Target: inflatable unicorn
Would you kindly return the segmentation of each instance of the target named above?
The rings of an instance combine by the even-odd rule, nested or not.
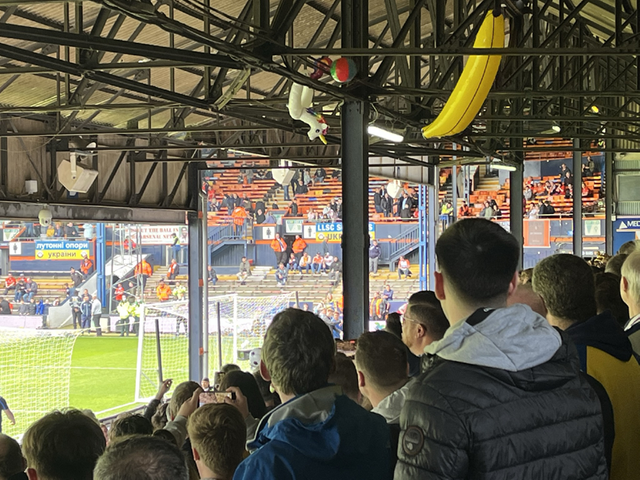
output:
[[[313,91],[308,87],[293,83],[290,90],[288,104],[287,106],[291,117],[296,120],[300,120],[309,125],[310,129],[307,133],[310,140],[314,140],[318,137],[324,144],[328,144],[325,138],[328,129],[328,125],[322,115],[318,114],[312,110]]]

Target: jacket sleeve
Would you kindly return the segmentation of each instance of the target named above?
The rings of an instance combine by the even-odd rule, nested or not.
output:
[[[428,478],[432,480],[457,479],[467,479],[469,461],[468,454],[470,442],[466,426],[454,411],[448,401],[433,388],[418,381],[409,390],[400,418],[401,432],[398,445],[398,460],[395,471],[394,479],[399,480]]]
[[[155,398],[149,402],[149,403],[145,409],[143,416],[149,420],[151,420],[151,419],[155,413],[156,413],[157,409],[161,403],[161,401]]]
[[[186,439],[187,435],[187,418],[179,415],[173,421],[169,421],[165,426],[164,429],[167,430],[173,434],[176,440],[177,445],[181,447],[184,443]]]

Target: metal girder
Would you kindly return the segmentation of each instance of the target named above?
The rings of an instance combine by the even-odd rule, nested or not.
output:
[[[10,24],[5,24],[0,30],[0,37],[40,42],[44,43],[69,46],[90,50],[107,51],[156,59],[160,59],[203,66],[222,67],[230,69],[240,69],[238,62],[224,55],[207,54],[185,50],[106,38],[85,34],[61,32],[58,31]],[[137,68],[146,68],[146,64],[139,64]]]
[[[214,101],[218,100],[222,95],[222,90],[229,70],[221,67],[214,81],[213,85],[209,84],[206,85],[207,91],[207,97]],[[246,36],[245,32],[239,31],[230,31],[226,37],[226,41],[239,45]],[[249,3],[247,3],[243,9],[239,16],[239,21],[245,22],[249,18],[251,11]],[[268,22],[268,17],[266,21]]]
[[[453,47],[444,46],[439,48],[427,47],[422,48],[400,47],[372,48],[348,48],[344,49],[338,48],[294,48],[284,47],[276,53],[280,55],[303,56],[326,55],[339,55],[352,57],[367,56],[379,56],[383,57],[404,56],[452,56],[462,57],[470,55],[494,55],[526,57],[531,56],[568,57],[591,55],[607,57],[633,57],[640,54],[640,47],[590,47],[586,48],[572,47],[550,48],[541,47],[537,48],[531,47],[520,48],[514,47],[495,48]]]
[[[31,63],[47,67],[60,72],[81,77],[85,76],[95,81],[138,92],[155,98],[159,98],[199,108],[207,109],[211,107],[207,102],[160,88],[127,79],[108,73],[87,69],[79,65],[38,54],[7,45],[0,44],[0,55],[27,63]]]
[[[112,206],[108,205],[98,206],[80,203],[74,204],[47,204],[55,221],[64,221],[92,220],[98,222],[114,223],[157,224],[179,224],[184,223],[185,209],[166,209],[138,207],[134,208],[126,208],[119,206]],[[0,201],[0,217],[29,220],[37,219],[39,211],[43,208],[42,204],[11,201]]]
[[[626,135],[634,141],[634,132],[625,128],[635,120],[617,117],[615,112],[604,109],[602,104],[606,98],[619,98],[623,106],[620,115],[633,112],[626,104],[640,102],[640,78],[637,35],[640,17],[631,4],[620,1],[604,10],[615,16],[615,26],[610,37],[597,38],[589,31],[597,25],[584,15],[587,2],[602,8],[607,2],[580,0],[573,2],[561,0],[533,1],[533,9],[514,13],[514,2],[506,2],[512,16],[520,15],[522,20],[517,42],[503,49],[476,50],[470,47],[481,17],[494,0],[440,0],[424,3],[438,20],[434,30],[408,18],[423,0],[413,0],[397,8],[394,0],[384,0],[388,15],[370,20],[371,24],[382,21],[387,23],[374,33],[365,28],[364,35],[370,40],[356,49],[343,42],[344,49],[334,48],[342,26],[339,11],[315,0],[281,0],[271,27],[279,24],[281,39],[274,40],[274,30],[268,26],[268,0],[249,0],[245,5],[248,17],[238,17],[238,21],[215,15],[208,9],[211,1],[203,2],[201,10],[178,1],[159,13],[161,2],[151,8],[140,8],[142,3],[123,0],[95,0],[99,5],[140,21],[163,28],[171,38],[181,36],[204,48],[205,53],[178,50],[181,58],[160,56],[149,62],[149,68],[170,68],[171,79],[180,72],[175,68],[204,65],[204,72],[193,68],[188,72],[204,76],[205,99],[195,98],[200,92],[170,99],[174,89],[155,91],[154,97],[165,100],[154,104],[148,101],[149,86],[124,77],[129,70],[137,70],[136,62],[100,64],[91,60],[82,65],[70,64],[79,70],[64,70],[67,91],[76,83],[76,74],[84,85],[89,78],[117,88],[98,87],[111,95],[114,105],[96,105],[96,109],[154,108],[153,114],[181,108],[165,129],[144,129],[137,133],[161,134],[170,131],[190,131],[203,134],[224,131],[216,127],[181,125],[192,112],[215,118],[207,88],[214,66],[202,64],[200,58],[215,50],[223,58],[233,57],[234,65],[275,73],[283,76],[269,96],[293,81],[312,87],[320,93],[315,100],[321,105],[331,104],[333,111],[339,100],[373,100],[381,117],[416,130],[438,114],[441,99],[445,101],[459,74],[463,55],[500,53],[505,56],[499,80],[490,94],[492,109],[476,119],[475,125],[488,129],[486,133],[469,133],[467,137],[474,153],[492,153],[488,147],[513,136],[509,125],[532,120],[555,120],[561,123],[563,135],[581,131],[580,135],[590,135],[587,128],[600,138]],[[377,74],[371,79],[344,86],[312,81],[297,68],[310,62],[309,56],[328,54],[356,57],[376,56],[369,64]],[[300,134],[304,131],[282,114],[287,98],[267,98],[271,102],[267,108],[263,99],[246,84],[247,102],[257,101],[260,106],[247,109],[240,101],[229,102],[220,118],[234,117],[255,124],[254,130],[280,129]],[[49,34],[52,30],[17,27],[11,24],[6,32],[22,29],[23,38],[32,42],[64,45],[86,51],[90,48],[124,54],[131,50],[107,50],[105,43],[119,48],[135,48],[139,43],[117,41],[79,33],[52,32],[60,37],[58,43],[42,36],[26,38],[26,32],[40,31]],[[305,5],[323,12],[325,16],[306,48],[294,48],[283,40]],[[49,28],[62,29],[64,25],[17,6],[14,2],[0,2],[5,18],[10,15],[46,24]],[[67,111],[76,112],[90,109],[81,105],[66,110],[59,102],[45,107],[9,106],[0,112],[60,112],[59,119],[69,118]],[[54,65],[20,67],[12,63],[0,74],[45,73]],[[108,14],[103,9],[94,25],[75,15],[85,31],[101,34]],[[199,30],[181,16],[180,21],[170,15],[174,8],[183,14],[220,28]],[[315,42],[330,19],[337,23],[328,45]],[[415,150],[379,145],[372,147],[382,154],[413,154]],[[69,125],[84,130],[106,131],[104,126],[90,124],[90,118]],[[408,71],[396,64],[396,72],[391,73],[394,57],[409,58]],[[411,35],[410,39],[399,40],[400,15]],[[98,78],[95,73],[118,68],[120,76]],[[603,114],[593,119],[589,112],[591,104],[598,104]],[[137,103],[130,106],[114,101],[120,94]],[[226,68],[220,71],[215,81],[222,91]],[[328,122],[335,127],[340,117],[325,112]],[[389,29],[392,33],[393,45],[382,42]],[[88,40],[85,44],[69,43],[67,38]],[[600,26],[598,32],[609,34],[610,29]],[[275,54],[287,55],[285,61],[274,58]],[[605,122],[606,134],[596,122]],[[87,104],[88,97],[84,96],[77,103]],[[516,99],[521,99],[518,108],[513,108]],[[428,88],[419,88],[421,83],[428,83]],[[185,53],[194,57],[187,61]],[[243,42],[231,41],[242,37]]]
[[[392,35],[394,39],[398,38],[403,34],[400,24],[397,4],[395,0],[384,0],[385,6],[388,16],[388,24],[390,27]],[[409,66],[406,57],[397,57],[395,60],[396,67],[404,84],[410,84]],[[420,9],[417,4],[414,4],[412,8],[412,12],[417,11],[419,14]],[[414,18],[409,24],[411,28],[415,28]],[[414,17],[417,15],[413,14]]]
[[[296,17],[300,12],[308,0],[280,0],[277,10],[271,23],[271,38],[280,43],[284,43],[285,36],[290,29]]]
[[[389,50],[398,49],[404,42],[415,20],[419,14],[426,0],[417,0],[403,25],[394,37],[393,43]],[[381,85],[386,79],[394,61],[393,57],[386,56],[370,81],[375,85]],[[366,56],[373,56],[378,54],[372,52]],[[348,48],[345,50],[359,50],[361,49]],[[383,51],[388,50],[385,48],[383,49],[377,49],[375,50]],[[344,55],[349,55],[345,53]]]
[[[250,131],[271,129],[274,127],[266,127],[259,125],[225,126],[226,125],[213,125],[202,127],[188,127],[168,129],[166,128],[149,128],[145,127],[133,128],[123,128],[119,129],[113,128],[97,128],[87,129],[85,133],[97,135],[107,135],[111,134],[118,135],[146,135],[161,134],[169,132],[198,132],[202,133],[228,131]],[[14,132],[10,132],[5,135],[8,137],[39,137],[54,136],[59,137],[76,136],[80,133],[77,131],[67,131],[59,132],[54,129],[49,130]]]

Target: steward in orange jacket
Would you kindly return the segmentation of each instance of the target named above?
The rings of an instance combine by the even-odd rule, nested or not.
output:
[[[171,287],[162,280],[161,279],[156,289],[156,293],[159,300],[162,302],[169,300],[170,297],[172,293]]]
[[[275,253],[276,259],[276,268],[281,263],[286,263],[286,257],[287,259],[286,252],[288,247],[286,241],[280,237],[280,235],[276,233],[274,238],[271,243],[271,247]]]
[[[151,266],[146,260],[143,260],[137,264],[134,270],[134,274],[137,276],[138,275],[144,275],[149,277],[153,275],[153,270]]]
[[[297,254],[299,253],[303,253],[306,248],[307,248],[307,244],[305,240],[304,240],[298,235],[297,235],[295,240],[293,243],[292,247],[293,253]]]
[[[171,280],[175,279],[179,273],[179,266],[176,260],[174,259],[173,259],[170,264],[169,269],[167,274],[167,278]]]
[[[307,242],[298,235],[297,234],[292,246],[292,250],[294,254],[296,259],[296,263],[299,265],[302,256],[304,251],[307,247]]]
[[[87,276],[88,275],[92,272],[93,268],[93,263],[88,257],[84,256],[81,262],[80,267],[80,271],[81,271],[83,275]]]

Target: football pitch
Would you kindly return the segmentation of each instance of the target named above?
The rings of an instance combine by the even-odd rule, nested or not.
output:
[[[80,336],[76,341],[72,355],[69,398],[71,406],[80,409],[92,409],[96,414],[105,416],[110,414],[109,409],[133,402],[135,397],[135,384],[138,341],[137,337],[112,337],[108,336],[98,337]]]
[[[85,335],[75,336],[59,335],[55,341],[47,336],[28,336],[0,349],[0,392],[15,415],[17,424],[12,426],[4,415],[2,427],[3,432],[13,436],[21,435],[32,422],[54,409],[74,408],[92,410],[98,418],[111,416],[144,404],[135,402],[139,339],[135,336],[125,337],[106,335],[100,337]],[[185,335],[160,334],[163,378],[172,378],[175,385],[188,379],[188,340]],[[144,338],[141,359],[140,398],[151,398],[157,390],[159,382],[158,373],[156,336],[148,333]],[[247,354],[250,349],[260,346],[260,337],[243,335],[237,338],[238,357],[234,358],[234,338],[230,335],[222,335],[222,363],[236,362],[244,369],[250,369]],[[209,353],[209,375],[218,370],[218,336],[214,334],[210,336]],[[72,345],[70,367],[61,366]],[[65,371],[69,373],[68,384],[65,379]]]
[[[15,437],[23,433],[31,423],[52,410],[69,408],[90,409],[99,417],[105,417],[131,408],[135,399],[136,370],[138,346],[138,338],[134,337],[105,336],[98,338],[94,336],[57,335],[53,337],[46,335],[19,335],[11,339],[11,331],[0,342],[0,395],[4,397],[15,416],[16,425],[11,425],[3,413],[2,432]]]

